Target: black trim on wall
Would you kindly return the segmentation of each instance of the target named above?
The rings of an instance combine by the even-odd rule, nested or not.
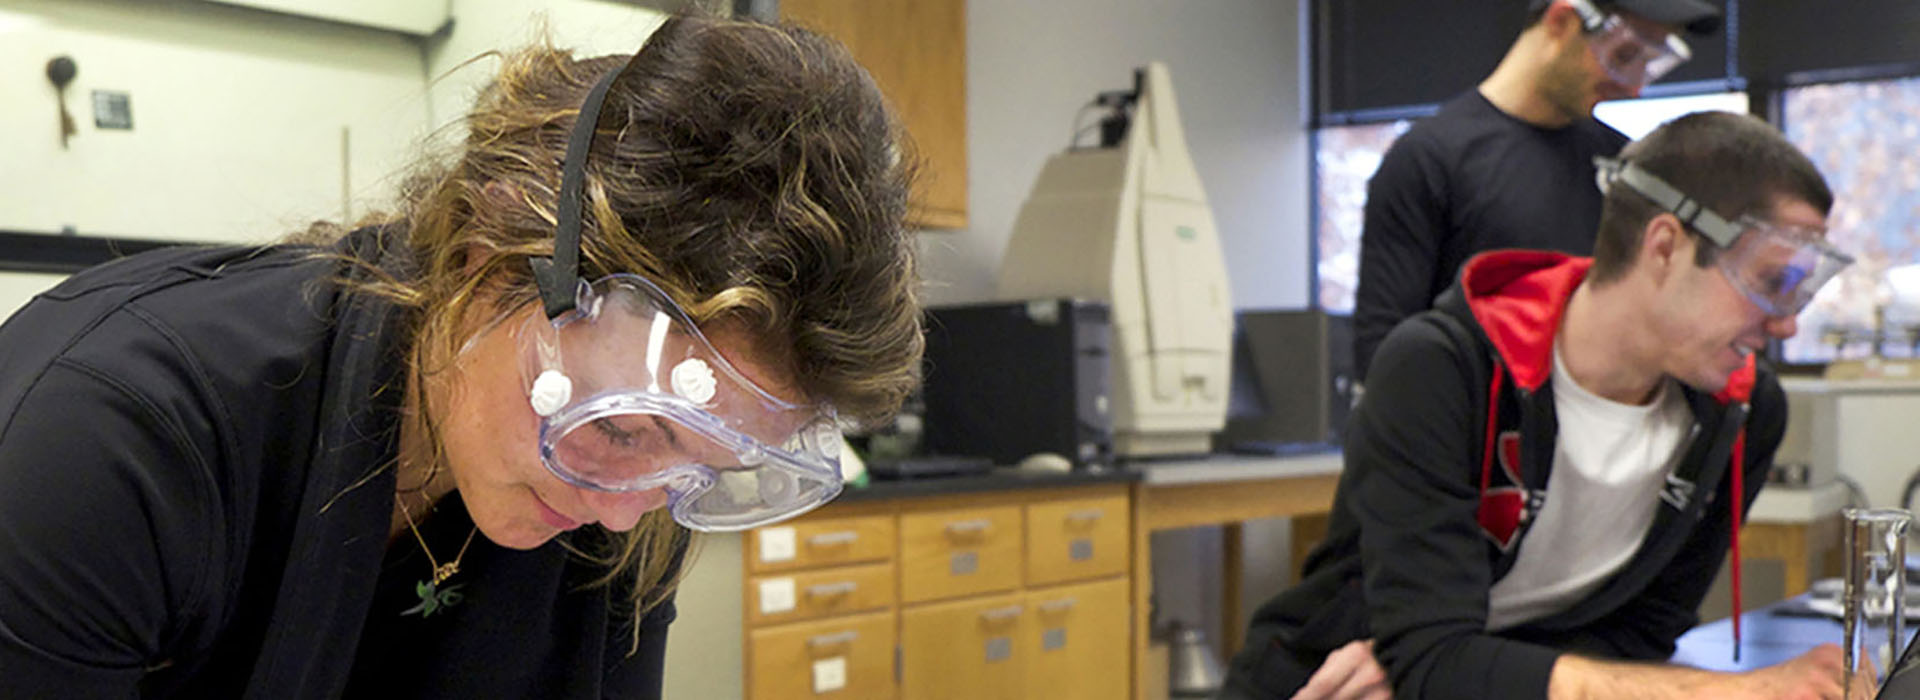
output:
[[[0,271],[46,273],[70,273],[126,256],[154,249],[193,244],[186,242],[76,235],[50,234],[0,230]]]

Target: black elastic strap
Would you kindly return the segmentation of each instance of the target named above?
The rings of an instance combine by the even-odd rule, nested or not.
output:
[[[553,257],[533,257],[530,262],[549,320],[575,308],[578,282],[584,184],[586,162],[592,146],[605,96],[614,82],[626,72],[629,63],[617,70],[611,71],[596,84],[581,107],[569,137],[558,198],[557,220]]]

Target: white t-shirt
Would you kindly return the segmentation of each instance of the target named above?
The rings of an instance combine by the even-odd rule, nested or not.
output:
[[[1660,489],[1693,422],[1683,394],[1671,379],[1665,380],[1647,405],[1622,404],[1600,397],[1577,385],[1567,371],[1556,343],[1551,378],[1559,431],[1546,497],[1510,571],[1491,588],[1487,629],[1494,632],[1565,611],[1596,590],[1633,557],[1653,524]]]

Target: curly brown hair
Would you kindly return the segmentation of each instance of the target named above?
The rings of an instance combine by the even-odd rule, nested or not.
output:
[[[809,400],[829,402],[846,418],[871,424],[889,417],[918,382],[923,343],[912,234],[905,228],[911,166],[901,158],[900,128],[870,76],[834,41],[793,26],[684,15],[671,18],[654,32],[608,92],[587,164],[580,273],[589,280],[614,272],[638,273],[656,282],[699,323],[738,323],[761,343],[753,350],[782,368]],[[627,55],[581,59],[547,44],[504,55],[502,68],[466,118],[468,135],[447,163],[427,167],[408,181],[392,230],[403,231],[416,273],[361,286],[409,309],[415,325],[410,363],[416,377],[448,368],[477,324],[498,321],[538,299],[529,258],[551,255],[561,172],[568,136],[587,94],[603,76],[629,63]],[[633,585],[636,612],[648,610],[669,595],[677,577],[671,563],[688,536],[662,511],[655,511],[596,556],[612,568],[604,583],[624,578]]]

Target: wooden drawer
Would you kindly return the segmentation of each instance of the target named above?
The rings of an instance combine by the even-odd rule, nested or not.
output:
[[[1027,613],[1019,593],[924,605],[901,612],[903,697],[913,700],[962,699],[966,700],[1020,698],[1026,657],[1032,653],[1022,641],[1023,618]]]
[[[747,552],[750,572],[756,574],[838,564],[884,561],[891,559],[895,540],[894,519],[886,514],[823,519],[804,519],[783,525],[752,530]]]
[[[1042,585],[1103,577],[1124,573],[1129,563],[1129,502],[1124,494],[1109,496],[1033,503],[1026,507],[1027,540],[1026,553],[1027,584]]]
[[[898,695],[894,675],[894,617],[890,611],[752,631],[750,643],[749,697],[756,700],[817,697],[890,700]]]
[[[1024,681],[1025,697],[1053,700],[1102,700],[1125,697],[1129,687],[1127,674],[1115,670],[1129,655],[1129,632],[1128,579],[1116,578],[1110,580],[1027,591],[1021,638],[1016,642],[1027,650]]]
[[[1010,506],[941,511],[901,515],[900,522],[902,542],[901,565],[901,599],[904,604],[1019,588],[1022,578],[1022,524],[1020,506]]]
[[[884,609],[892,606],[894,599],[894,565],[889,562],[756,577],[747,586],[747,620],[753,625],[777,624],[829,616]]]

